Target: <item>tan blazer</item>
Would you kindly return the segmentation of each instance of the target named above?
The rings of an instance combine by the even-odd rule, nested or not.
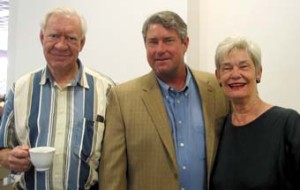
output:
[[[104,136],[102,154],[100,164],[99,184],[101,190],[179,190],[178,171],[176,157],[170,126],[166,110],[163,102],[163,98],[154,73],[150,73],[139,78],[114,87],[111,92],[108,104],[106,116],[106,126]],[[218,143],[216,136],[216,124],[217,118],[225,115],[227,111],[227,105],[221,89],[215,79],[214,75],[198,71],[192,70],[192,74],[196,80],[201,96],[204,116],[206,135],[207,177],[210,174]],[[209,183],[209,176],[206,181]]]

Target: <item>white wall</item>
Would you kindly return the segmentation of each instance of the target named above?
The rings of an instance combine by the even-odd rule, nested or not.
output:
[[[261,47],[263,55],[262,61],[263,67],[263,74],[262,81],[259,85],[260,94],[263,99],[273,104],[296,109],[300,112],[300,78],[299,74],[300,68],[300,50],[298,46],[300,39],[300,0],[267,0],[263,1],[257,0],[226,0],[222,1],[216,0],[131,0],[127,1],[121,0],[106,1],[60,0],[43,1],[39,0],[10,0],[9,42],[8,47],[9,55],[8,86],[20,76],[27,72],[45,65],[41,46],[38,38],[39,32],[39,23],[46,10],[64,4],[70,4],[77,9],[87,18],[88,23],[87,44],[80,57],[85,64],[110,76],[118,83],[135,77],[149,71],[142,39],[141,30],[143,22],[149,14],[161,10],[167,9],[175,11],[188,21],[190,40],[190,45],[187,59],[189,65],[199,69],[214,72],[214,52],[218,43],[226,37],[234,34],[243,35],[257,42]]]
[[[217,44],[226,37],[232,35],[242,35],[247,37],[258,43],[262,50],[262,58],[263,74],[261,83],[259,85],[260,96],[266,101],[274,104],[295,109],[300,112],[300,62],[300,50],[299,46],[300,38],[300,0],[289,0],[285,1],[279,0],[267,0],[263,1],[259,0],[226,0],[222,1],[216,0],[200,0],[198,4],[188,9],[188,19],[192,21],[189,24],[190,30],[196,30],[200,31],[192,36],[196,41],[196,45],[190,47],[190,59],[199,60],[199,66],[201,69],[214,72],[214,55]],[[194,0],[189,0],[188,5],[195,4]],[[190,16],[200,14],[195,18]]]
[[[84,49],[80,55],[80,57],[84,64],[101,72],[109,76],[117,82],[122,82],[143,74],[151,70],[146,60],[146,56],[141,31],[144,20],[152,13],[163,10],[171,10],[176,12],[186,20],[186,2],[181,0],[130,0],[126,1],[122,0],[102,1],[98,0],[94,1],[78,0],[53,0],[49,1],[33,0],[10,0],[9,36],[8,49],[9,54],[8,83],[9,86],[18,78],[22,75],[45,65],[42,49],[39,39],[39,27],[40,21],[48,10],[63,5],[69,5],[77,9],[86,19],[88,23],[87,41]]]

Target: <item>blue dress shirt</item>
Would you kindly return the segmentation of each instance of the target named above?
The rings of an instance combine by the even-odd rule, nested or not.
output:
[[[173,140],[175,147],[176,154],[179,171],[179,181],[181,190],[204,190],[206,187],[206,164],[205,141],[205,134],[201,100],[198,88],[195,81],[192,77],[191,72],[187,69],[187,75],[185,85],[183,89],[179,91],[177,91],[165,83],[158,79],[159,84],[163,95],[163,98],[171,126]]]

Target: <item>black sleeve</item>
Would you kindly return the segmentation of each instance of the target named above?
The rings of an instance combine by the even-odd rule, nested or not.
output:
[[[286,134],[285,135],[285,141],[286,145],[285,145],[287,157],[286,163],[288,167],[287,168],[287,174],[292,180],[294,184],[295,189],[300,189],[300,114],[293,110],[289,110],[289,115],[288,113],[286,123],[285,130]]]

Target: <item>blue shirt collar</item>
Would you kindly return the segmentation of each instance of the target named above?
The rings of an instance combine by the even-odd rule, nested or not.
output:
[[[157,77],[156,76],[159,85],[161,89],[163,96],[165,97],[169,95],[170,91],[173,92],[175,92],[177,91],[170,86],[161,80]],[[186,67],[187,73],[185,84],[183,88],[182,89],[182,90],[176,92],[181,92],[187,91],[189,87],[191,84],[191,80],[192,76],[190,71],[188,67]]]

